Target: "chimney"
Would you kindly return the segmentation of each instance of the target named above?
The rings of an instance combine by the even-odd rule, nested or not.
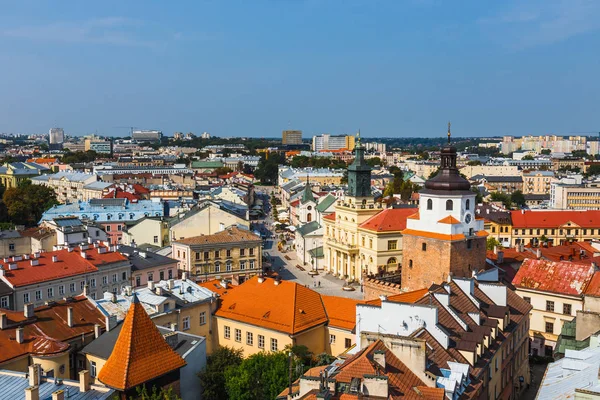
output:
[[[90,295],[89,289],[89,285],[86,283],[84,286],[84,288],[83,295],[87,297],[91,296]]]
[[[537,249],[536,250],[536,258],[539,259],[542,257],[541,249],[539,248]]]
[[[187,272],[183,272],[182,275],[182,280],[185,281],[187,280]]]
[[[0,330],[6,329],[8,326],[8,322],[7,315],[4,313],[0,313]]]
[[[156,295],[161,296],[165,295],[164,294],[163,291],[163,287],[161,286],[157,286],[156,285],[155,290]]]
[[[85,251],[81,251],[81,252],[80,254],[83,259],[86,259],[87,257],[87,256]]]
[[[95,324],[94,327],[94,337],[97,339],[101,334],[101,325],[99,324]]]
[[[79,391],[83,393],[84,393],[90,390],[90,375],[88,370],[83,370],[79,372]]]
[[[169,290],[173,290],[174,286],[174,281],[173,279],[169,279],[167,282],[167,286]]]
[[[40,368],[41,370],[40,364],[33,364],[35,365],[30,365],[28,368],[28,373],[29,385],[33,387],[36,387],[40,385],[40,377],[41,373]]]
[[[56,263],[58,261],[58,257],[57,255],[53,255],[52,258],[52,262]]]
[[[154,291],[155,287],[154,281],[150,280],[147,283],[149,289],[153,291]]]
[[[33,318],[35,315],[34,311],[34,307],[33,303],[28,303],[24,305],[24,314],[25,318]]]
[[[30,386],[25,389],[25,400],[39,400],[39,386]]]
[[[493,250],[495,255],[499,254],[498,253],[498,246],[494,246]]]
[[[279,280],[277,279],[274,280],[274,285],[277,286],[280,284]]]
[[[263,283],[264,282],[264,278],[263,277],[259,277],[258,280],[259,283]]]
[[[16,335],[16,339],[17,343],[22,344],[24,341],[24,331],[22,327],[20,327],[15,330]]]
[[[176,323],[171,323],[170,326],[171,324],[171,329],[173,332],[177,331],[178,327],[178,324]]]
[[[74,324],[73,323],[73,307],[68,307],[67,310],[67,323],[70,328],[72,328]]]
[[[52,400],[63,400],[65,399],[64,394],[64,390],[58,390],[52,393]]]
[[[117,319],[115,315],[107,315],[105,318],[105,328],[107,332],[113,329],[117,324]]]
[[[73,248],[72,247],[68,247],[67,250],[69,253],[73,252]]]
[[[385,351],[383,350],[378,350],[373,353],[373,361],[374,361],[378,364],[385,370],[386,366],[386,362]]]
[[[117,294],[113,292],[111,292],[110,295],[110,299],[112,303],[117,303]]]

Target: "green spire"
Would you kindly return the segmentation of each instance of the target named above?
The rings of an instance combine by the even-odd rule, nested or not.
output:
[[[306,186],[305,186],[301,200],[302,205],[303,204],[309,201],[316,203],[310,184],[308,175],[307,174],[307,179]]]

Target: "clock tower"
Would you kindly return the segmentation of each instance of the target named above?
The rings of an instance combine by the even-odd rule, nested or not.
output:
[[[471,277],[473,272],[481,269],[485,266],[486,252],[486,235],[483,219],[475,218],[476,194],[470,190],[470,183],[460,175],[456,165],[457,151],[450,143],[450,123],[448,129],[448,144],[441,149],[441,163],[437,175],[426,182],[425,187],[419,193],[419,212],[407,219],[406,228],[403,232],[403,258],[401,287],[405,290],[415,290],[445,281],[449,274],[459,277]]]
[[[354,204],[363,205],[368,203],[373,204],[373,197],[371,191],[371,167],[366,162],[364,158],[364,147],[361,142],[359,133],[357,137],[355,149],[355,157],[353,162],[348,168],[348,197],[353,198]]]

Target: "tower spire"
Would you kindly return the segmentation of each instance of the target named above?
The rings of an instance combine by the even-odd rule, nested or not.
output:
[[[451,123],[449,120],[448,125],[448,129],[447,136],[448,144],[450,144],[451,134]]]

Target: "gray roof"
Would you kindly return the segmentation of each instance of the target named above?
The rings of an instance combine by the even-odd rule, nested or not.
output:
[[[63,384],[55,384],[53,380],[46,381],[42,381],[39,386],[39,400],[47,400],[52,398],[52,393],[58,390],[65,390],[65,398],[72,400],[96,400],[109,399],[115,394],[114,390],[108,388],[104,391],[98,390],[93,388],[83,394],[79,390],[79,381],[63,380]],[[3,399],[21,399],[25,398],[25,389],[30,386],[25,372],[17,372],[5,370],[0,370],[0,387],[2,387],[2,393],[1,395]]]
[[[158,266],[176,263],[177,261],[173,259],[156,253],[151,251],[144,251],[140,248],[133,248],[135,247],[120,245],[119,251],[124,254],[127,255],[132,265],[132,270],[142,270]]]
[[[523,180],[521,176],[492,176],[480,175],[476,175],[471,178],[471,180],[479,180],[484,179],[488,182],[523,182]]]
[[[53,219],[54,223],[56,223],[57,226],[62,227],[66,227],[81,226],[84,224],[83,223],[79,218],[75,217],[66,217],[64,218],[57,218]]]
[[[0,239],[16,238],[20,238],[21,236],[21,234],[16,230],[4,230],[0,231]]]
[[[83,187],[86,189],[99,190],[103,190],[113,185],[113,183],[100,181],[96,181],[88,184]]]
[[[112,198],[110,199],[91,199],[88,203],[92,206],[118,206],[123,207],[127,204],[127,199],[117,198]]]

